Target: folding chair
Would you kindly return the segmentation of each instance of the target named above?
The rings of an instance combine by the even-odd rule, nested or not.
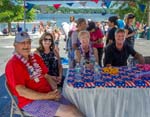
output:
[[[5,87],[8,93],[11,98],[11,106],[10,117],[13,117],[14,114],[20,115],[22,117],[33,117],[33,116],[21,110],[18,106],[15,98],[12,94],[9,89],[9,86],[7,85],[7,81],[5,81]]]

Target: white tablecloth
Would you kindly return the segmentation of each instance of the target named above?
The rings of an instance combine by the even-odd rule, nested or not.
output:
[[[71,87],[67,85],[66,81],[65,81],[63,89],[63,95],[74,104],[75,104],[80,111],[87,117],[150,117],[150,89],[148,88],[98,88],[82,89],[78,89]]]

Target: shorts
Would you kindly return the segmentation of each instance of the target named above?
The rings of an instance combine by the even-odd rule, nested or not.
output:
[[[62,96],[62,97],[59,101],[45,100],[36,100],[29,104],[28,104],[22,108],[22,110],[30,114],[31,115],[35,116],[36,117],[54,117],[60,105],[61,104],[68,105],[72,104]]]

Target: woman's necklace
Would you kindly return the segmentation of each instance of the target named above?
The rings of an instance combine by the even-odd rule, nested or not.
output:
[[[21,59],[21,61],[26,67],[30,76],[30,79],[34,79],[34,80],[37,84],[40,80],[41,75],[42,77],[42,70],[40,66],[37,62],[38,61],[34,58],[34,54],[30,54],[29,57],[31,58],[30,61],[30,62],[21,55],[17,53],[15,53],[15,55],[20,61]],[[31,64],[32,63],[34,64]]]

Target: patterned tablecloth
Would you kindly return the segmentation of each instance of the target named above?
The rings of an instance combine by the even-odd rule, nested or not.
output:
[[[124,66],[126,67],[122,67],[116,68],[114,69],[118,69],[118,73],[114,74],[112,74],[108,72],[104,72],[104,70],[105,68],[100,69],[99,72],[100,73],[98,77],[98,78],[94,76],[98,75],[92,70],[87,69],[83,71],[80,75],[81,75],[81,79],[76,78],[76,74],[75,69],[69,69],[68,72],[67,81],[68,85],[73,87],[76,88],[92,88],[99,87],[116,88],[149,88],[150,86],[150,70],[146,70],[142,67],[137,67],[139,66],[129,68],[129,67]]]
[[[81,78],[77,77],[75,79],[76,73],[74,69],[69,69],[65,81],[63,89],[63,95],[74,104],[75,104],[80,111],[87,117],[150,117],[150,110],[149,112],[150,106],[150,69],[148,69],[149,65],[138,65],[135,67],[130,68],[128,67],[120,67],[116,69],[118,69],[118,73],[113,74],[115,73],[108,72],[105,68],[101,68],[99,77],[95,77],[96,75],[94,71],[88,69],[84,70],[82,68]]]

